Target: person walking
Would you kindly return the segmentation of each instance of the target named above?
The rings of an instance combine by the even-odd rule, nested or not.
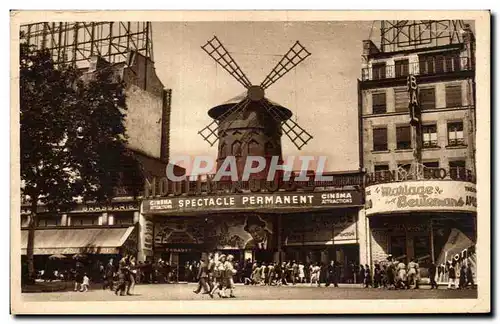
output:
[[[319,265],[319,263],[315,264],[317,265],[314,265],[311,271],[311,287],[315,282],[319,288],[320,284],[320,276],[321,268]]]
[[[129,283],[127,289],[127,295],[132,295],[135,287],[137,271],[137,265],[134,257],[133,256],[129,258],[128,268],[129,272]]]
[[[450,286],[454,285],[455,288],[457,288],[456,277],[456,270],[454,264],[450,261],[448,261],[447,269],[448,273],[448,289],[449,289],[453,288]]]
[[[90,280],[87,274],[88,273],[84,273],[82,280],[82,282],[80,292],[87,292],[90,284]]]
[[[417,272],[418,264],[416,263],[414,258],[412,258],[408,265],[408,288],[416,289],[417,285]]]
[[[105,279],[103,285],[103,290],[104,290],[109,287],[110,290],[113,290],[113,279],[116,272],[116,269],[114,264],[114,260],[112,257],[108,262],[105,268]]]
[[[222,297],[225,298],[237,298],[234,294],[234,289],[235,287],[233,278],[237,271],[234,267],[233,261],[235,256],[231,255],[227,255],[227,259],[224,263],[224,281]],[[227,290],[228,288],[230,293],[228,297],[225,293],[226,288]]]
[[[293,285],[295,285],[297,281],[299,273],[299,265],[294,261],[293,260],[292,267],[292,279]]]
[[[301,261],[298,266],[298,271],[299,283],[304,283],[305,277],[304,269],[304,265]]]
[[[377,261],[374,266],[373,286],[375,288],[381,288],[382,286],[381,279],[381,270],[380,265]]]
[[[335,260],[331,260],[330,263],[327,268],[327,278],[326,285],[324,286],[329,287],[331,283],[332,285],[333,283],[334,287],[338,287],[338,281],[337,277],[338,277],[337,271],[338,273],[337,265]]]
[[[370,286],[373,286],[372,281],[372,275],[371,270],[368,264],[365,264],[364,281],[364,287],[367,288]]]
[[[219,297],[223,298],[224,294],[224,278],[225,268],[224,264],[226,260],[225,254],[221,254],[215,264],[214,276],[215,278],[215,284],[211,292],[210,293],[210,297],[214,298],[213,297],[213,293],[214,295],[215,291],[219,290],[218,293]]]
[[[397,273],[396,280],[396,286],[397,288],[408,289],[409,287],[407,284],[407,275],[406,266],[404,262],[398,262],[396,266]]]
[[[466,270],[466,265],[464,264],[462,264],[461,268],[460,266],[459,281],[459,289],[464,289],[466,285],[467,280],[466,275],[467,277]]]
[[[209,272],[208,265],[205,261],[204,259],[201,259],[196,277],[198,281],[197,289],[193,291],[194,293],[199,294],[203,288],[203,294],[209,294],[210,290],[209,283],[208,285],[209,279]]]
[[[365,269],[362,264],[361,266],[360,264],[359,268],[358,277],[360,284],[361,282],[361,287],[364,287],[365,283]]]
[[[472,268],[470,265],[467,265],[466,276],[467,278],[466,285],[467,288],[468,284],[471,284],[471,288],[474,288],[474,282]]]
[[[432,262],[428,270],[429,275],[429,279],[431,286],[430,290],[431,289],[438,289],[438,286],[436,282],[436,272],[437,268],[435,263],[433,262]]]

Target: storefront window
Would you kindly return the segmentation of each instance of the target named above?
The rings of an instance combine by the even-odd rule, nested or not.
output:
[[[419,262],[419,263],[422,262],[427,263],[431,261],[430,250],[430,240],[429,236],[415,236],[413,240],[414,256]]]
[[[397,259],[406,257],[406,236],[401,235],[403,236],[391,236],[390,241],[390,252],[393,256],[393,257]]]

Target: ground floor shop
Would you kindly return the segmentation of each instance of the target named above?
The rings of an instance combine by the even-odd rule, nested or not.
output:
[[[440,282],[445,282],[449,279],[446,267],[447,262],[452,262],[458,269],[464,264],[472,267],[474,275],[476,274],[476,213],[457,213],[443,212],[439,213],[411,212],[412,213],[370,216],[369,223],[371,234],[371,254],[373,262],[385,260],[390,253],[397,260],[407,263],[413,259],[417,260],[420,266],[423,277],[428,278],[428,270],[433,262],[437,268],[436,279]]]

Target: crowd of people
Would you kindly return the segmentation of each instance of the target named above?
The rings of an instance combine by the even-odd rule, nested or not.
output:
[[[421,279],[420,267],[416,259],[411,259],[408,264],[393,258],[390,254],[386,260],[381,262],[376,262],[374,266],[373,272],[368,265],[360,266],[359,275],[365,288],[372,287],[376,288],[399,289],[418,289]],[[448,289],[451,289],[453,285],[455,289],[464,289],[469,286],[474,287],[473,275],[471,266],[465,263],[453,262],[447,262],[446,266],[442,267],[437,267],[435,263],[431,263],[428,269],[428,277],[432,289],[438,289],[436,278],[437,271],[448,274]]]
[[[136,283],[173,283],[181,281],[198,282],[198,287],[194,292],[208,294],[213,298],[216,291],[221,298],[234,297],[234,283],[241,283],[248,285],[276,286],[301,284],[333,286],[337,287],[340,280],[349,283],[357,283],[366,288],[407,289],[418,289],[421,282],[421,272],[417,260],[413,259],[407,264],[394,258],[390,254],[386,260],[375,263],[372,270],[368,264],[363,266],[351,263],[346,271],[338,262],[332,260],[329,264],[319,263],[306,263],[294,261],[276,262],[259,262],[248,259],[242,262],[235,261],[232,255],[219,255],[212,253],[205,259],[185,263],[183,269],[160,259],[155,262],[137,262],[133,256],[126,256],[116,261],[111,257],[106,265],[100,261],[83,263],[76,260],[76,266],[68,270],[40,271],[40,278],[47,280],[74,280],[74,291],[87,292],[91,284],[102,284],[102,289],[111,289],[118,295],[132,295]],[[437,289],[436,277],[442,281],[445,274],[448,278],[448,288],[461,289],[474,286],[472,268],[467,263],[449,262],[445,265],[437,266],[433,263],[427,269],[431,289]]]

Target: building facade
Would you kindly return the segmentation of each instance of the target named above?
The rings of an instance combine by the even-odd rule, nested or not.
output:
[[[106,259],[113,256],[133,255],[142,260],[148,255],[147,243],[142,235],[146,224],[140,214],[141,197],[134,197],[117,187],[115,198],[109,203],[80,202],[72,210],[62,213],[49,212],[43,205],[38,207],[34,252],[37,269],[43,269],[50,255],[64,255],[68,257],[77,254],[88,254],[97,259]],[[155,176],[164,176],[169,157],[170,104],[171,90],[165,89],[155,72],[153,60],[131,50],[126,61],[111,64],[101,57],[91,56],[87,67],[81,69],[84,82],[92,78],[96,70],[110,67],[116,80],[124,82],[125,86],[127,108],[125,122],[129,148],[141,166],[145,178]],[[28,225],[30,214],[28,206],[23,204],[21,210],[21,239],[22,255],[26,254],[28,234]],[[185,173],[182,168],[174,166],[175,173],[179,175]]]
[[[379,49],[371,40],[363,40],[362,77],[358,84],[359,101],[360,149],[362,164],[367,173],[365,185],[367,226],[366,231],[369,242],[371,264],[385,259],[390,255],[405,262],[415,259],[420,263],[425,277],[425,269],[433,262],[438,266],[439,280],[445,280],[444,264],[448,261],[475,263],[476,221],[475,150],[475,83],[474,36],[469,26],[452,21],[407,21],[397,23],[381,22],[382,42]],[[432,33],[425,38],[415,36],[410,32],[422,27],[431,28],[449,26],[446,38]],[[411,106],[418,109],[418,122],[410,126]],[[410,91],[412,80],[416,82],[416,92]]]

